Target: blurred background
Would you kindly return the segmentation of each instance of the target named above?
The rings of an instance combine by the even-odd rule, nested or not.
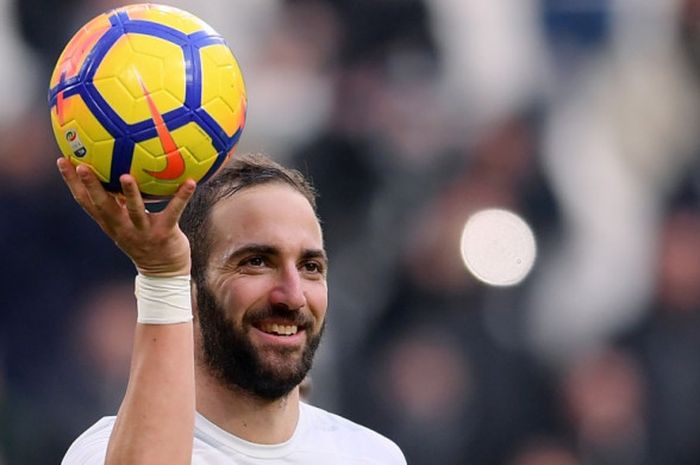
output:
[[[311,402],[378,430],[401,445],[410,464],[597,465],[697,465],[700,461],[700,150],[698,87],[700,83],[700,0],[179,0],[164,2],[196,13],[226,38],[241,64],[249,93],[248,122],[238,151],[262,151],[309,174],[321,192],[319,204],[331,263],[329,325],[312,374]],[[65,42],[91,17],[121,4],[105,0],[0,0],[0,209],[0,465],[56,465],[73,439],[102,415],[115,413],[126,384],[135,312],[132,266],[75,204],[54,168],[58,151],[50,128],[46,97],[49,74]],[[525,219],[536,234],[539,256],[531,273],[519,286],[489,287],[470,277],[459,255],[459,237],[467,217],[485,207],[507,208]]]

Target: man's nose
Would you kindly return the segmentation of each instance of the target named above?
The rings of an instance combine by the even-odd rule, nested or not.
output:
[[[270,304],[277,306],[283,306],[291,310],[297,310],[303,308],[306,304],[306,299],[302,285],[302,278],[299,271],[295,265],[289,265],[279,270],[275,285],[270,294]]]

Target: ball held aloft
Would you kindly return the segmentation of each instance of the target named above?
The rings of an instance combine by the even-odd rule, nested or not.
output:
[[[136,180],[145,199],[157,200],[170,197],[186,179],[191,178],[200,183],[212,176],[233,152],[245,125],[247,101],[245,86],[238,63],[223,38],[204,22],[190,13],[171,7],[149,4],[138,4],[116,9],[92,19],[73,36],[59,57],[51,78],[48,97],[53,131],[61,152],[74,164],[90,165],[108,191],[120,192],[119,176],[129,172]]]

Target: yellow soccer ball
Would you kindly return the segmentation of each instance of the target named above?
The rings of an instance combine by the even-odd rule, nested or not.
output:
[[[85,164],[91,166],[107,190],[116,193],[121,191],[119,177],[126,172],[134,176],[145,199],[156,200],[169,198],[186,179],[191,178],[201,183],[213,175],[233,152],[244,128],[247,103],[245,87],[237,61],[223,38],[204,22],[190,13],[171,7],[152,4],[135,4],[116,9],[92,19],[74,35],[61,54],[51,77],[48,96],[53,131],[61,151],[74,165]]]

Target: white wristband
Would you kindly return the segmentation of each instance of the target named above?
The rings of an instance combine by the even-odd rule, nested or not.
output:
[[[152,277],[139,274],[135,280],[135,293],[137,300],[137,322],[144,324],[172,324],[192,321],[191,289],[190,284],[190,276],[164,277]]]

